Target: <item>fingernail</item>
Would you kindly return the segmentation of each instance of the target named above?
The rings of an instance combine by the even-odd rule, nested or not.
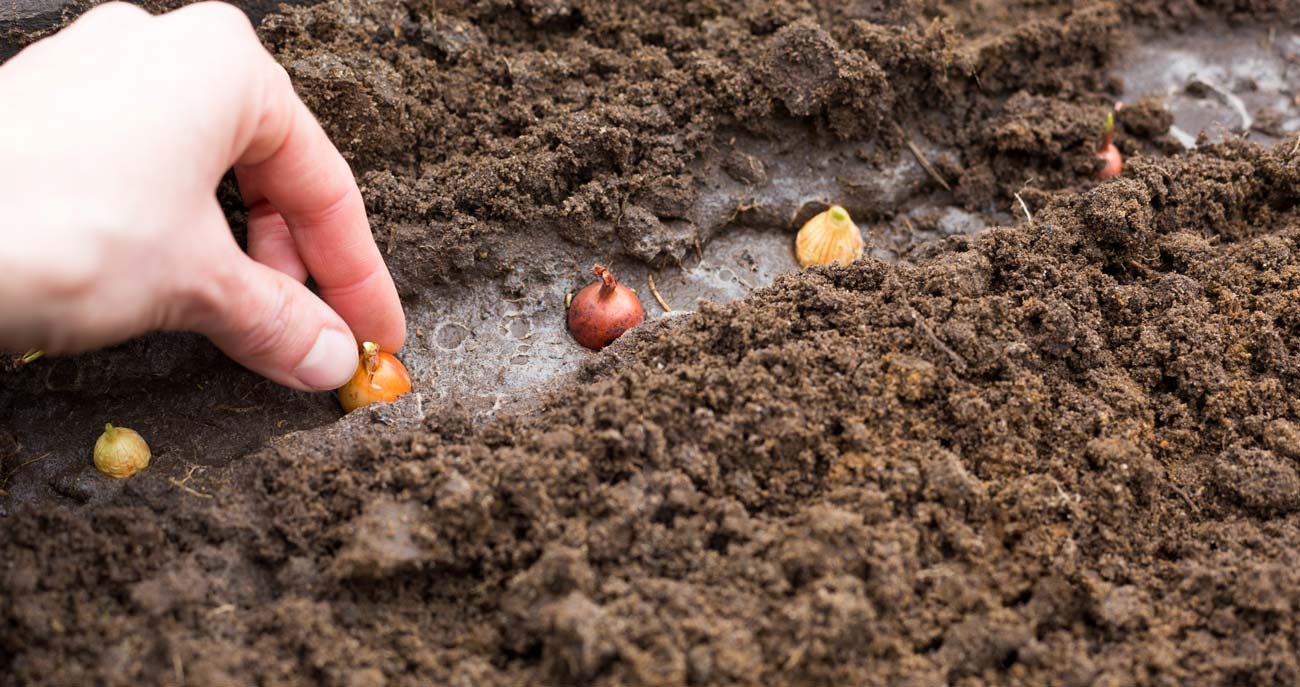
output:
[[[332,390],[343,386],[355,374],[359,361],[356,343],[351,335],[333,328],[322,329],[310,351],[294,371],[295,377],[304,385],[317,390]]]

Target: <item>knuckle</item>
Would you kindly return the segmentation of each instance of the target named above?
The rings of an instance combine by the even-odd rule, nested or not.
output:
[[[240,255],[240,259],[217,260],[209,262],[202,277],[194,281],[194,288],[182,298],[188,305],[179,319],[185,323],[182,328],[195,330],[226,342],[253,359],[267,359],[281,352],[290,340],[295,315],[293,295],[283,279],[265,278],[263,272],[251,268],[246,258]]]
[[[273,86],[284,89],[292,90],[292,78],[284,66],[272,59],[268,69],[269,75],[269,79]]]
[[[287,127],[292,118],[293,108],[293,102],[298,97],[294,87],[292,78],[287,69],[267,53],[264,60],[267,65],[265,86],[267,99],[276,99],[278,107],[270,108],[279,119],[277,123],[282,129]]]
[[[43,293],[48,299],[70,301],[82,299],[95,291],[100,281],[101,274],[105,271],[102,253],[97,251],[91,251],[79,256],[70,256],[66,259],[52,260],[43,264],[53,265],[57,267],[40,271],[31,277],[31,281],[36,287],[36,293]]]
[[[282,280],[272,280],[263,290],[259,305],[251,309],[250,315],[239,334],[245,350],[251,357],[260,359],[271,357],[283,350],[286,343],[290,338],[292,325],[294,320],[293,301]]]
[[[191,270],[179,270],[167,284],[171,291],[168,300],[176,305],[169,314],[170,319],[167,328],[191,330],[214,335],[231,328],[230,303],[235,300],[230,295],[242,293],[243,280],[237,268],[238,262],[218,253],[216,257]]]
[[[188,9],[200,15],[195,17],[202,19],[205,24],[255,37],[255,31],[250,19],[244,12],[235,6],[224,2],[209,1],[194,4]]]
[[[322,196],[320,201],[316,207],[308,211],[300,213],[300,219],[306,227],[315,227],[326,226],[358,217],[358,212],[364,218],[364,201],[357,186],[351,182],[330,190],[330,194]]]
[[[152,35],[161,44],[159,48],[173,51],[184,57],[183,61],[194,77],[214,78],[219,83],[229,83],[230,79],[219,79],[220,75],[232,73],[239,74],[250,70],[258,52],[266,53],[248,16],[239,8],[223,2],[206,1],[188,5],[159,17],[158,30]]]
[[[86,12],[82,20],[91,21],[99,21],[115,19],[149,18],[149,14],[146,10],[126,2],[113,1],[101,4]]]
[[[269,131],[277,132],[276,138],[281,138],[286,135],[292,120],[292,99],[297,97],[288,72],[267,53],[262,61],[266,65],[263,93],[262,125]]]
[[[320,295],[328,300],[345,299],[356,294],[368,292],[375,287],[375,283],[380,279],[383,273],[378,269],[371,269],[355,276],[351,279],[328,287],[324,286],[320,287]]]
[[[242,69],[257,58],[258,53],[266,53],[249,18],[240,8],[223,2],[200,2],[180,9],[166,16],[174,21],[179,29],[174,38],[185,41],[188,47],[207,53],[221,55],[226,68]]]

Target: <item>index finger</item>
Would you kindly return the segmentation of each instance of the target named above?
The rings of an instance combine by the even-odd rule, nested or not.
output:
[[[321,298],[343,318],[359,338],[377,343],[385,350],[399,351],[405,339],[405,320],[396,288],[371,233],[362,197],[349,167],[306,106],[295,94],[286,73],[267,56],[269,75],[265,82],[261,107],[244,115],[251,137],[236,153],[235,168],[241,191],[250,209],[266,202],[284,218],[304,264],[316,282]]]

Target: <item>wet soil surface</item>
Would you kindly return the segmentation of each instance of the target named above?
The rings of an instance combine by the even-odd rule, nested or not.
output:
[[[335,1],[267,16],[260,31],[358,172],[376,230],[412,316],[407,359],[419,393],[339,419],[333,399],[280,390],[234,368],[198,338],[158,335],[107,352],[5,369],[0,383],[0,684],[317,685],[663,685],[1290,684],[1300,681],[1300,548],[1300,371],[1294,339],[1300,324],[1300,152],[1295,3],[906,4],[494,2],[429,5]],[[563,335],[563,303],[596,259],[613,265],[640,293],[653,319],[600,355],[582,352]],[[845,204],[864,227],[871,255],[851,268],[795,273],[788,247],[795,227],[830,201]],[[108,481],[89,467],[88,448],[105,420],[137,428],[155,445],[156,465],[128,481]],[[1102,185],[1093,181],[1098,123],[1118,98],[1126,175]],[[667,316],[648,294],[652,273],[667,304],[682,312]]]

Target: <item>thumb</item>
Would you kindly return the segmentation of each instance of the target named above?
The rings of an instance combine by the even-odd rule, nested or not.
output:
[[[358,346],[350,329],[338,315],[302,284],[281,272],[256,262],[236,250],[223,267],[224,274],[220,279],[223,295],[215,309],[191,328],[209,338],[230,357],[251,370],[285,386],[308,391],[332,390],[342,386],[352,377],[358,367]]]

